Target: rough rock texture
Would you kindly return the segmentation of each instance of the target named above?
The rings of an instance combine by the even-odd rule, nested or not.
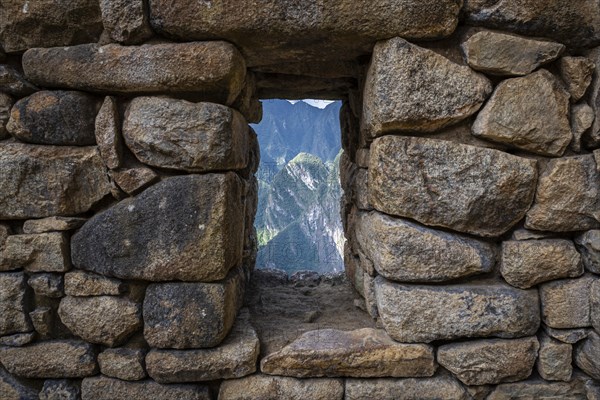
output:
[[[0,43],[5,52],[20,52],[33,47],[67,46],[80,43],[97,42],[103,27],[98,2],[94,0],[60,0],[58,1],[11,1],[3,2],[0,6],[0,13],[5,17],[0,20]]]
[[[342,400],[344,395],[344,384],[342,380],[322,378],[320,379],[300,379],[288,377],[282,377],[257,374],[251,376],[239,379],[227,380],[221,384],[218,398],[221,400],[249,400],[258,399],[281,400]]]
[[[26,143],[54,145],[77,146],[94,145],[96,142],[94,132],[94,123],[99,107],[98,99],[91,95],[76,91],[40,91],[16,102],[12,109],[10,119],[7,125],[7,129],[15,138]]]
[[[588,399],[584,379],[574,379],[570,382],[548,382],[539,378],[533,378],[528,380],[514,383],[507,383],[496,386],[492,392],[485,400],[515,400],[520,399],[577,400],[583,400]]]
[[[74,230],[82,226],[87,220],[86,218],[70,217],[49,217],[41,219],[28,220],[23,223],[23,233],[28,234],[34,234],[58,231],[67,231]]]
[[[183,349],[192,348],[203,348],[216,346],[220,344],[229,332],[234,322],[237,311],[241,305],[243,294],[243,272],[238,268],[231,271],[228,277],[224,281],[211,283],[169,283],[151,284],[147,289],[143,307],[144,331],[144,336],[150,347]]]
[[[597,278],[589,274],[577,279],[568,279],[553,281],[540,285],[540,298],[542,310],[542,316],[544,323],[550,327],[559,329],[570,328],[579,328],[591,326],[590,307],[590,295],[592,284]]]
[[[571,379],[572,373],[572,345],[558,341],[543,333],[539,340],[540,346],[537,364],[537,371],[543,379],[550,381],[563,381],[567,382]]]
[[[61,300],[58,313],[62,322],[71,332],[89,342],[96,343],[111,347],[119,344],[126,340],[130,335],[142,326],[140,305],[128,299],[112,296],[78,297],[67,296]]]
[[[575,2],[568,0],[553,0],[542,2],[535,0],[500,0],[492,2],[485,0],[466,0],[463,11],[467,23],[493,28],[498,28],[530,36],[538,36],[551,38],[573,47],[590,47],[600,44],[600,12],[596,0],[583,0]]]
[[[28,332],[26,333],[19,333],[0,337],[0,346],[22,347],[30,343],[36,339],[36,332]]]
[[[54,332],[55,314],[51,307],[37,307],[35,310],[29,313],[29,316],[35,330],[39,335],[43,339],[48,339]]]
[[[500,271],[504,279],[510,284],[518,288],[527,289],[540,283],[561,278],[575,278],[583,274],[584,270],[580,255],[572,241],[561,239],[544,239],[540,240],[514,241],[506,241],[502,243],[502,259]]]
[[[600,335],[593,330],[583,342],[576,348],[574,360],[577,366],[594,379],[600,379]]]
[[[144,364],[145,351],[141,349],[127,348],[115,348],[113,349],[107,349],[98,355],[98,361],[101,373],[107,376],[117,378],[122,380],[135,381],[143,379],[147,377]]]
[[[26,277],[23,272],[12,272],[10,273],[0,273],[0,315],[3,315],[0,319],[0,336],[31,331],[32,326],[27,314],[28,309],[26,301]]]
[[[31,94],[38,90],[35,86],[26,80],[21,73],[14,68],[8,65],[0,65],[0,91],[16,97],[18,98],[26,96]]]
[[[126,279],[204,281],[212,281],[223,279],[229,270],[241,261],[243,242],[243,225],[244,205],[242,201],[242,183],[234,173],[170,177],[151,187],[135,198],[125,200],[90,219],[72,238],[72,259],[76,267],[105,275]]]
[[[111,96],[106,96],[96,116],[95,123],[95,139],[102,158],[106,166],[110,169],[115,169],[120,167],[123,161],[122,149],[121,126],[120,117],[118,111],[116,99]]]
[[[556,59],[565,50],[565,46],[559,43],[533,39],[491,31],[482,31],[474,34],[461,45],[466,61],[473,69],[494,75],[509,76],[520,76],[529,74],[540,66]]]
[[[117,296],[124,293],[127,288],[125,284],[119,280],[102,276],[84,271],[77,270],[66,273],[64,277],[64,291],[67,296],[78,296],[82,297],[87,296],[108,296],[112,295]]]
[[[142,399],[165,400],[210,400],[211,398],[207,387],[203,386],[187,384],[188,385],[162,385],[150,380],[131,382],[100,376],[87,378],[82,381],[82,400],[119,400]]]
[[[560,341],[564,343],[570,344],[574,344],[586,338],[589,334],[591,330],[586,328],[572,329],[556,329],[543,325],[544,332],[549,336]]]
[[[6,172],[0,176],[0,219],[18,219],[39,218],[57,215],[72,215],[86,212],[97,202],[110,192],[110,186],[100,157],[95,147],[68,147],[34,146],[15,143],[0,143],[0,170]]]
[[[37,390],[24,385],[0,367],[0,398],[7,400],[37,400],[39,399]]]
[[[572,150],[578,153],[581,152],[582,146],[582,139],[584,134],[593,124],[595,117],[593,109],[587,103],[582,103],[571,106],[571,128],[573,135],[573,139],[570,146]]]
[[[556,232],[586,230],[600,227],[600,188],[598,184],[600,180],[600,173],[597,169],[593,154],[574,157],[568,157],[549,161],[546,167],[541,174],[538,185],[534,204],[527,214],[525,226],[531,229],[552,231]]]
[[[244,60],[236,49],[228,43],[216,41],[210,42],[172,43],[138,46],[121,46],[113,44],[102,46],[90,44],[67,48],[31,49],[23,55],[23,68],[28,79],[43,86],[125,94],[134,93],[154,93],[195,94],[200,96],[203,100],[229,104],[235,100],[243,86],[246,71]]]
[[[359,213],[356,225],[356,237],[362,250],[373,263],[378,273],[390,280],[409,282],[439,282],[491,271],[496,261],[495,248],[486,242],[476,240],[466,236],[453,234],[425,227],[407,220],[391,217],[377,212]]]
[[[6,129],[6,125],[8,121],[10,116],[10,112],[14,102],[12,98],[8,95],[0,92],[0,140],[7,139],[10,135]]]
[[[600,279],[595,279],[592,283],[590,290],[590,318],[591,324],[596,331],[600,332]]]
[[[274,375],[292,376],[300,378],[309,377],[415,377],[432,376],[437,368],[434,359],[433,348],[427,345],[419,344],[403,344],[395,342],[382,330],[366,328],[349,332],[332,329],[315,330],[305,333],[289,345],[278,352],[270,354],[261,360],[261,372]]]
[[[130,195],[133,195],[138,193],[159,179],[159,175],[150,168],[141,165],[130,168],[123,168],[109,171],[110,176],[118,186],[120,188],[126,193]]]
[[[45,380],[42,390],[39,395],[39,400],[79,400],[81,393],[79,386],[75,384],[71,381],[62,379],[64,380]]]
[[[541,70],[527,76],[505,80],[498,85],[489,101],[478,115],[472,129],[473,134],[477,137],[497,142],[504,143],[516,148],[542,155],[555,156],[561,156],[571,141],[572,136],[569,120],[569,95],[563,88],[560,82],[548,70]],[[531,98],[538,99],[532,103]]]
[[[591,50],[587,55],[595,65],[595,69],[593,75],[596,78],[593,78],[588,97],[589,104],[594,111],[596,117],[589,133],[589,135],[584,136],[584,144],[593,148],[600,148],[600,117],[597,116],[600,112],[600,46]]]
[[[424,224],[444,227],[481,236],[497,236],[503,234],[522,218],[532,202],[537,174],[535,161],[510,155],[499,151],[433,139],[387,136],[375,140],[371,146],[369,172],[369,202],[379,211],[414,219]]]
[[[29,272],[39,272],[43,271],[52,272],[65,272],[70,268],[69,249],[69,244],[66,236],[60,232],[49,232],[51,233],[32,234],[12,235],[7,238],[2,253],[2,260],[0,260],[0,269],[4,266],[10,269],[19,268],[24,268]]]
[[[43,296],[53,298],[59,298],[64,296],[63,276],[59,274],[45,273],[31,275],[28,280],[28,284],[34,291],[37,296]]]
[[[239,378],[254,373],[256,369],[256,365],[259,354],[260,344],[254,328],[250,325],[248,311],[242,311],[231,331],[223,343],[216,347],[209,349],[179,350],[151,350],[146,357],[146,365],[149,375],[156,381],[161,383],[192,382]]]
[[[526,379],[531,373],[537,357],[539,346],[538,340],[534,337],[510,340],[496,339],[490,339],[443,345],[438,348],[437,361],[445,368],[451,372],[466,385],[476,385],[497,384],[503,382],[511,382]]]
[[[82,341],[70,340],[52,340],[38,343],[24,347],[4,348],[0,354],[0,361],[9,372],[17,376],[29,378],[75,378],[95,375],[97,371],[96,356],[92,345]]]
[[[371,137],[381,136],[391,131],[424,132],[432,132],[466,118],[477,111],[490,93],[492,88],[491,83],[482,75],[476,73],[466,66],[461,66],[432,51],[413,45],[399,37],[382,42],[378,42],[374,49],[364,88],[364,97],[361,129]]]
[[[147,3],[143,0],[100,0],[100,6],[104,28],[108,33],[111,39],[120,43],[129,44],[135,44],[140,43],[151,37],[153,33],[149,25],[147,11]]]
[[[591,83],[595,65],[591,60],[585,57],[562,57],[558,65],[562,78],[571,96],[571,101],[574,103],[578,101],[582,98],[590,84]]]
[[[600,230],[590,230],[580,235],[575,238],[575,243],[581,255],[585,269],[596,274],[600,274]]]
[[[494,336],[508,338],[533,335],[537,330],[540,323],[538,294],[536,290],[521,290],[497,283],[484,285],[480,284],[470,284],[443,286],[403,285],[390,282],[378,276],[375,281],[378,310],[385,328],[389,335],[395,340],[408,343],[421,342],[427,343],[436,340],[469,337]]]
[[[128,147],[141,162],[152,166],[198,172],[242,169],[248,164],[248,145],[249,141],[248,126],[243,117],[239,112],[222,105],[211,103],[193,103],[183,100],[154,97],[138,97],[131,102],[126,112],[123,127],[123,135]]]

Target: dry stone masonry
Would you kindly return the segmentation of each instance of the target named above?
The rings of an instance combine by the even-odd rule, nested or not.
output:
[[[358,400],[447,399],[474,400],[551,399],[588,400],[600,398],[600,6],[596,0],[351,0],[313,1],[272,0],[8,0],[0,4],[0,399],[309,400]],[[258,198],[259,142],[249,123],[261,121],[261,98],[317,98],[341,100],[342,154],[340,161],[346,278],[254,271],[258,238],[253,226]],[[329,301],[315,311],[311,296],[324,285],[334,291],[351,284],[355,290],[346,304]],[[288,332],[274,322],[291,320],[298,325]],[[322,326],[334,314],[336,323]]]

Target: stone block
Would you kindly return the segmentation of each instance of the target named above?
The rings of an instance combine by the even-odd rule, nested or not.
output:
[[[7,239],[2,253],[2,259],[0,263],[0,269],[5,268],[12,269],[19,268],[23,268],[30,272],[64,272],[70,269],[71,265],[68,239],[65,234],[58,232],[34,234],[11,235]]]
[[[74,270],[65,274],[64,279],[64,284],[65,294],[69,296],[77,296],[81,297],[90,296],[118,296],[126,292],[127,286],[121,281],[117,279],[105,277],[101,275],[78,270]]]
[[[165,400],[211,400],[208,387],[204,386],[187,384],[173,385],[163,385],[150,380],[131,382],[110,378],[103,376],[85,378],[82,382],[82,400],[119,400],[142,399]]]
[[[326,378],[314,379],[300,379],[288,377],[282,377],[258,374],[238,379],[226,380],[221,384],[218,398],[221,400],[244,400],[259,399],[282,400],[342,400],[344,395],[344,381],[337,379],[330,379]]]
[[[590,309],[591,299],[591,292],[592,284],[598,279],[590,274],[587,274],[579,278],[558,280],[542,284],[539,288],[542,316],[544,323],[551,328],[563,329],[567,328],[583,328],[592,326]]]
[[[28,310],[28,305],[26,297],[26,275],[22,272],[11,272],[7,273],[0,273],[0,315],[3,315],[0,319],[0,336],[18,333],[28,332],[32,330],[32,325],[27,314]]]
[[[571,380],[573,370],[572,365],[572,345],[570,344],[561,342],[545,334],[541,334],[539,342],[540,346],[537,364],[537,370],[541,377],[548,381],[563,381],[567,382]]]
[[[98,355],[98,361],[101,373],[109,377],[117,378],[122,380],[133,381],[141,380],[147,377],[144,361],[146,351],[142,349],[130,348],[119,348],[107,349]]]

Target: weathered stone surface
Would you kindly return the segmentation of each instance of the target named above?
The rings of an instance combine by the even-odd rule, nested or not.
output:
[[[385,329],[393,339],[404,343],[429,342],[435,340],[471,337],[494,336],[504,338],[510,338],[533,335],[537,330],[540,324],[538,295],[536,290],[520,290],[504,284],[470,284],[441,286],[405,285],[392,283],[378,276],[375,281],[378,309]]]
[[[461,45],[466,61],[473,69],[494,75],[509,76],[520,76],[529,74],[540,66],[558,58],[565,48],[563,44],[547,41],[538,40],[492,31],[482,31],[474,34]]]
[[[580,235],[575,238],[575,243],[581,255],[585,269],[596,274],[600,274],[600,230],[590,230]]]
[[[499,151],[432,139],[386,136],[375,140],[371,146],[369,172],[369,200],[375,209],[390,214],[412,218],[423,224],[450,228],[458,231],[484,236],[498,236],[504,233],[524,216],[533,199],[537,174],[535,161],[518,157]]]
[[[574,157],[568,157],[549,161],[545,169],[541,174],[538,185],[534,204],[527,214],[525,226],[531,229],[552,231],[556,232],[585,230],[589,229],[600,228],[600,188],[598,184],[600,180],[600,173],[597,169],[593,154]]]
[[[572,373],[572,345],[558,341],[543,333],[539,338],[540,346],[537,364],[537,371],[543,379],[550,381],[563,381],[567,382],[571,379]]]
[[[129,44],[135,44],[140,43],[151,37],[153,34],[148,21],[147,8],[145,1],[141,0],[100,0],[100,6],[103,25],[111,39],[120,43]]]
[[[112,296],[77,297],[67,296],[61,300],[58,313],[63,324],[72,332],[86,341],[112,347],[125,341],[128,337],[142,326],[140,305],[128,299]]]
[[[100,376],[98,377],[86,378],[82,381],[82,400],[119,400],[142,399],[165,400],[211,400],[208,388],[204,386],[194,385],[163,385],[150,380],[131,382]]]
[[[144,336],[150,347],[184,349],[213,347],[219,345],[228,334],[233,324],[243,296],[244,277],[241,268],[233,269],[226,279],[220,282],[208,283],[169,283],[151,284],[147,289],[143,307],[144,325]]]
[[[96,357],[92,345],[82,341],[70,340],[52,340],[38,343],[23,347],[4,348],[0,353],[0,361],[9,372],[17,376],[29,378],[74,378],[95,375],[97,371]]]
[[[482,75],[476,73],[466,66],[461,66],[432,51],[414,45],[400,38],[395,38],[384,42],[378,42],[374,49],[364,88],[363,116],[361,129],[371,137],[378,137],[392,131],[425,132],[432,132],[466,118],[476,112],[491,92],[492,88],[491,83]]]
[[[242,201],[242,181],[232,172],[225,174],[191,175],[167,178],[134,198],[125,200],[89,220],[72,238],[72,259],[76,267],[105,275],[126,279],[140,279],[153,281],[172,280],[197,281],[216,281],[225,277],[230,268],[239,264],[242,258],[244,205]]]
[[[39,394],[39,400],[80,400],[81,392],[79,386],[68,380],[61,379],[63,380],[46,380],[40,393]]]
[[[595,0],[583,0],[575,2],[567,0],[553,0],[542,2],[534,0],[502,0],[491,2],[484,0],[466,0],[463,10],[466,22],[470,24],[506,30],[530,36],[538,36],[551,38],[573,47],[590,47],[600,44],[600,11]]]
[[[258,399],[281,400],[342,400],[344,395],[344,385],[343,380],[322,378],[320,379],[300,379],[288,377],[282,377],[257,374],[239,379],[226,380],[221,384],[218,398],[221,400],[249,400]]]
[[[591,331],[586,339],[583,341],[576,347],[574,360],[577,366],[594,379],[600,379],[600,335],[594,331]]]
[[[506,241],[502,243],[502,260],[500,270],[503,277],[509,284],[522,289],[527,289],[540,283],[561,278],[575,278],[583,274],[584,270],[580,255],[572,241],[561,239],[544,239],[540,240],[514,241]]]
[[[592,108],[596,116],[589,134],[584,135],[584,143],[588,146],[595,149],[600,148],[600,117],[597,116],[600,114],[600,46],[588,52],[587,56],[591,59],[595,66],[592,82],[588,93],[588,98],[589,104]]]
[[[37,390],[24,385],[0,367],[0,398],[4,400],[39,400]]]
[[[7,52],[20,52],[32,47],[64,46],[89,42],[97,42],[103,27],[98,2],[94,0],[61,0],[59,1],[31,1],[27,2],[17,1],[3,2],[0,8],[0,14],[6,17],[0,21],[0,46]]]
[[[375,268],[379,274],[390,280],[409,282],[439,282],[491,271],[496,261],[495,249],[492,245],[466,236],[453,234],[425,227],[407,220],[395,218],[377,212],[359,213],[356,225],[356,236],[362,250],[374,264]]]
[[[402,400],[406,399],[433,400],[441,399],[454,400],[466,400],[471,398],[467,393],[462,385],[454,378],[448,374],[439,374],[431,378],[415,379],[416,378],[398,379],[372,379],[368,380],[354,379],[350,379],[346,380],[344,400],[370,400],[374,399],[383,400]]]
[[[443,345],[438,348],[437,357],[438,362],[466,385],[476,385],[497,384],[503,382],[511,382],[525,379],[530,376],[537,357],[539,346],[537,338],[530,337],[511,340],[497,339],[490,339]]]
[[[100,157],[95,147],[68,147],[34,146],[17,143],[0,143],[0,169],[4,172],[0,178],[0,219],[16,219],[39,218],[57,215],[72,215],[86,212],[97,202],[110,192],[110,186]]]
[[[574,103],[578,101],[582,98],[590,84],[591,83],[595,65],[591,60],[585,57],[562,57],[558,64],[562,79],[566,84],[567,89],[571,96],[571,101]]]
[[[0,269],[5,268],[13,269],[16,268],[24,268],[29,272],[39,272],[43,271],[52,272],[65,272],[70,268],[69,249],[69,245],[67,237],[62,232],[50,232],[52,233],[30,234],[12,235],[7,238],[2,253],[2,259],[0,263]]]
[[[10,119],[6,128],[14,137],[23,142],[35,144],[74,146],[94,145],[96,142],[94,132],[94,122],[100,105],[96,97],[82,92],[72,91],[40,91],[16,102],[12,109]]]
[[[11,272],[9,273],[0,273],[0,314],[3,318],[0,318],[0,335],[7,335],[15,333],[20,333],[32,331],[32,325],[27,315],[26,290],[26,275],[22,272]]]
[[[101,107],[96,116],[95,121],[95,138],[103,161],[109,169],[115,169],[121,167],[123,160],[123,147],[121,133],[121,123],[116,100],[113,96],[106,96]]]
[[[569,120],[569,96],[555,77],[546,70],[541,70],[527,76],[505,80],[498,85],[489,101],[478,115],[471,131],[476,137],[507,144],[513,147],[542,155],[555,156],[561,156],[571,141],[572,137]],[[536,97],[537,101],[532,103],[531,99]]]
[[[582,138],[585,132],[592,126],[595,117],[593,109],[585,103],[582,103],[571,106],[571,127],[573,135],[573,139],[570,146],[573,151],[577,152],[581,152],[582,146]]]
[[[87,220],[87,218],[69,217],[49,217],[41,219],[28,220],[23,223],[23,233],[28,234],[34,234],[58,231],[67,231],[74,230],[82,226]]]
[[[113,44],[102,46],[94,44],[83,45],[66,48],[30,49],[23,55],[23,65],[26,77],[35,83],[45,86],[74,89],[96,92],[107,92],[124,94],[139,93],[168,93],[200,96],[201,100],[229,104],[233,102],[242,89],[246,71],[245,62],[235,47],[226,42],[213,41],[209,42],[172,43],[138,46],[121,46]]]
[[[54,323],[55,319],[55,315],[53,311],[50,307],[37,307],[35,310],[29,313],[29,316],[36,332],[40,335],[43,340],[51,336],[53,332]]]
[[[544,323],[550,327],[559,329],[570,328],[581,328],[591,326],[590,311],[590,299],[591,287],[596,278],[590,274],[587,274],[582,277],[575,279],[567,279],[550,282],[540,285],[540,296],[542,311],[542,316]]]
[[[577,400],[587,400],[587,391],[585,386],[586,380],[582,379],[574,379],[569,382],[548,382],[539,378],[533,378],[525,381],[501,384],[495,387],[491,394],[485,400],[515,400],[520,399]]]
[[[110,278],[84,271],[77,270],[66,273],[64,277],[64,290],[66,295],[71,296],[78,296],[82,297],[87,296],[107,296],[112,295],[117,296],[126,292],[127,287],[122,281],[112,278]]]
[[[22,347],[32,342],[36,337],[36,332],[28,332],[26,333],[19,333],[0,337],[0,346]]]
[[[570,344],[574,344],[586,338],[590,334],[591,329],[582,328],[576,329],[556,329],[543,325],[544,331],[547,335],[564,343]]]
[[[256,363],[259,355],[260,345],[257,335],[249,321],[249,315],[247,311],[242,311],[227,338],[217,347],[209,349],[179,350],[151,350],[146,357],[146,367],[151,378],[160,383],[194,382],[238,378],[254,373],[256,369]]]
[[[600,332],[600,280],[595,278],[591,285],[590,290],[590,318],[591,324],[597,332]]]
[[[28,281],[29,286],[33,288],[34,291],[37,296],[43,296],[53,298],[61,298],[64,294],[63,276],[59,274],[45,273],[31,275]]]
[[[0,91],[19,98],[32,94],[38,90],[34,85],[27,81],[19,71],[8,65],[0,65]]]
[[[6,129],[6,125],[8,121],[10,116],[10,112],[13,104],[13,99],[9,95],[0,92],[0,140],[7,139],[5,138],[11,137]]]
[[[123,127],[123,135],[128,147],[141,162],[152,166],[196,172],[231,170],[244,168],[248,162],[248,146],[249,142],[248,125],[240,113],[228,107],[213,103],[193,103],[183,100],[155,97],[141,97],[133,99],[126,112]]]
[[[133,195],[138,193],[154,182],[159,179],[159,175],[150,168],[141,165],[136,167],[118,169],[109,171],[110,176],[118,186],[122,190],[129,195]]]
[[[135,381],[143,379],[147,377],[144,365],[145,351],[141,349],[127,348],[115,348],[113,349],[107,349],[98,355],[98,361],[100,368],[100,372],[104,375],[122,380]]]

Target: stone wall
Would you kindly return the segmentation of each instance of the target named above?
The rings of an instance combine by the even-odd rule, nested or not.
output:
[[[598,1],[460,0],[281,1],[277,0],[136,0],[16,1],[0,3],[0,250],[0,399],[377,399],[600,399],[600,132],[600,24]],[[260,98],[340,98],[343,153],[340,168],[344,191],[342,220],[347,237],[345,259],[347,276],[375,325],[356,330],[326,329],[308,331],[274,352],[265,351],[243,300],[255,267],[256,245],[253,221],[256,211],[259,152],[256,135],[247,124],[261,120]]]

